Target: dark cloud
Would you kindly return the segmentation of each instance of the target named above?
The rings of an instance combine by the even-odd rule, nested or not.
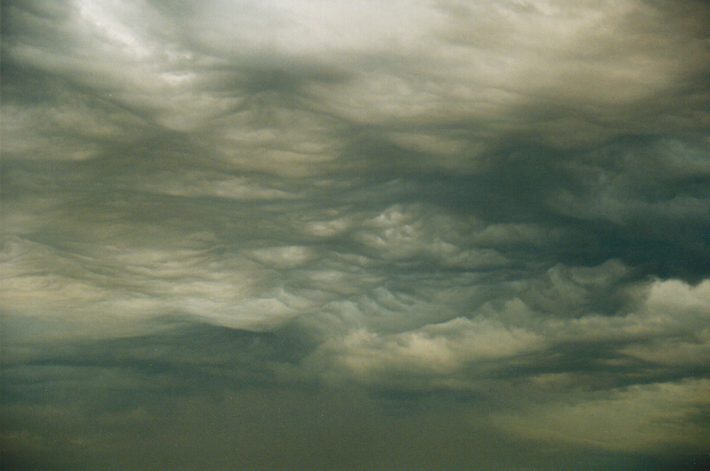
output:
[[[3,466],[21,469],[96,469],[113,462],[117,468],[251,469],[702,469],[707,462],[710,275],[710,160],[708,156],[708,8],[704,2],[507,2],[261,2],[216,0],[207,2],[2,2],[2,29],[2,359]]]

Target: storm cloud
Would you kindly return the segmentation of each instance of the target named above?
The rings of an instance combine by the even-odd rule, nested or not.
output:
[[[710,7],[702,1],[355,1],[3,1],[2,5],[2,264],[0,290],[2,329],[2,469],[702,469],[708,465],[710,418],[710,102]]]

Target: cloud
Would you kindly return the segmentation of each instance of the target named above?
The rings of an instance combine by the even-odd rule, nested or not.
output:
[[[471,320],[459,318],[441,324],[429,325],[419,329],[396,334],[380,335],[364,330],[351,331],[344,338],[325,342],[321,356],[336,362],[336,369],[345,367],[347,374],[352,374],[367,381],[373,376],[393,374],[393,372],[450,374],[459,370],[469,363],[510,357],[540,348],[543,343],[542,338],[531,332],[516,328],[510,328],[490,320],[477,318]]]
[[[442,468],[441,455],[463,470],[480,456],[487,469],[563,469],[583,459],[598,468],[690,468],[673,447],[685,447],[697,462],[708,425],[700,392],[707,387],[710,179],[707,152],[708,7],[704,2],[596,1],[360,2],[215,0],[198,3],[154,0],[47,2],[2,2],[2,281],[0,287],[4,364],[10,365],[1,411],[13,424],[1,438],[20,462],[76,468],[143,450],[124,464],[133,470],[167,466],[154,463],[127,431],[138,426],[149,444],[164,430],[177,430],[191,469],[224,469],[224,461],[200,461],[198,449],[237,450],[256,469],[277,469],[297,462],[310,469],[389,469]],[[194,428],[213,430],[216,442],[188,444]],[[112,439],[86,433],[95,415]],[[302,451],[325,440],[334,448],[316,456]],[[284,443],[272,462],[262,443]],[[262,422],[249,411],[279,412],[275,420]],[[481,439],[474,451],[461,438],[470,433]],[[541,442],[560,452],[553,458],[532,444]],[[232,425],[243,421],[258,430],[254,435]],[[333,421],[319,418],[320,400]]]
[[[709,384],[706,379],[678,383],[666,383],[637,386],[614,392],[609,397],[584,399],[568,403],[534,406],[525,411],[519,411],[514,415],[505,415],[496,419],[501,426],[533,439],[545,442],[569,442],[614,450],[651,450],[661,447],[672,447],[685,450],[704,450],[703,438],[707,433],[707,425],[696,420],[708,411],[708,403],[704,396]]]

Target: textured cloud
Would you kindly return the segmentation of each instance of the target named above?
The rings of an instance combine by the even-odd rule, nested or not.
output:
[[[390,2],[209,0],[201,3],[163,0],[50,2],[31,0],[2,3],[2,231],[0,302],[2,329],[2,457],[18,469],[89,469],[110,461],[131,469],[224,469],[238,465],[255,469],[569,469],[569,463],[588,463],[588,469],[702,469],[707,459],[710,316],[710,160],[708,153],[708,5],[700,1],[400,1]],[[150,452],[144,443],[160,443],[177,453]]]

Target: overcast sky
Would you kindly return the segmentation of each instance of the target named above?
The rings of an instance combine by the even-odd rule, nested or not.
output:
[[[2,263],[0,287],[2,359],[0,433],[2,469],[35,470],[503,470],[701,470],[710,464],[710,4],[699,0],[351,0],[76,0],[2,0]]]

